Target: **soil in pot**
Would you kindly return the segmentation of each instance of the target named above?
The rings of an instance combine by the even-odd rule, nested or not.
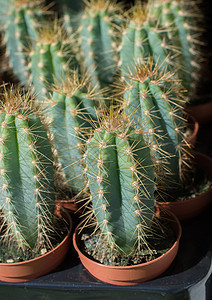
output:
[[[33,251],[27,248],[23,254],[16,245],[11,239],[9,244],[5,247],[6,243],[1,239],[2,247],[1,252],[1,256],[2,261],[6,261],[6,263],[2,262],[0,264],[0,280],[7,282],[23,282],[31,280],[37,278],[46,274],[50,272],[60,265],[64,259],[68,251],[70,244],[70,237],[72,229],[72,220],[69,214],[65,210],[61,210],[59,215],[57,209],[55,212],[56,217],[55,219],[54,228],[45,240],[46,242],[41,245],[36,247]],[[4,253],[13,247],[14,247],[12,253]],[[1,229],[4,229],[4,227],[1,223]]]
[[[157,220],[162,219],[168,221],[169,225],[164,227],[161,223],[157,223],[159,230],[159,235],[155,234],[155,238],[152,238],[152,233],[149,237],[152,243],[154,239],[156,244],[160,244],[156,249],[157,253],[154,250],[151,244],[152,249],[151,254],[144,252],[148,249],[140,247],[140,255],[134,255],[132,259],[127,257],[122,257],[122,262],[125,266],[120,265],[120,258],[119,261],[119,265],[107,265],[100,263],[89,257],[89,254],[85,254],[81,251],[85,251],[85,243],[82,247],[83,241],[80,239],[83,233],[87,232],[88,228],[80,231],[80,226],[77,227],[73,236],[73,244],[75,249],[78,253],[81,262],[88,271],[95,277],[102,281],[115,285],[124,286],[133,285],[156,278],[168,269],[178,253],[179,245],[182,229],[179,221],[173,213],[169,211],[161,210],[158,207],[156,211]],[[170,243],[168,251],[165,249],[167,245],[161,247],[161,233],[164,237],[164,229],[168,238],[166,239],[170,241],[169,232],[170,232],[172,241]],[[167,232],[165,228],[169,228],[171,227],[173,231]],[[109,257],[108,261],[114,260],[111,256],[109,250]],[[147,261],[143,263],[136,263],[139,261]],[[154,259],[153,255],[158,257]],[[132,265],[132,260],[134,261],[134,265]],[[173,245],[169,248],[171,244]],[[98,259],[98,261],[102,259]]]
[[[92,230],[82,234],[81,238],[82,244],[82,252],[87,256],[93,260],[97,262],[105,265],[116,266],[130,266],[145,263],[155,259],[159,257],[168,251],[172,246],[176,240],[176,236],[174,230],[170,226],[168,220],[155,218],[147,240],[149,247],[141,246],[140,250],[136,254],[130,255],[124,255],[117,252],[112,251],[105,240],[103,235],[101,235],[100,231],[96,231],[95,234],[92,234]]]
[[[193,156],[193,164],[189,172],[187,172],[186,181],[185,179],[182,185],[175,189],[170,190],[167,192],[168,196],[162,197],[157,197],[157,204],[161,209],[163,208],[167,210],[172,211],[180,220],[184,220],[192,218],[202,213],[205,209],[211,205],[212,201],[212,185],[211,181],[212,175],[212,159],[206,155],[195,151],[192,152]]]
[[[8,241],[7,243],[2,239],[1,238],[4,233],[4,229],[1,231],[0,236],[0,263],[15,263],[22,262],[36,258],[41,256],[47,253],[58,246],[64,239],[66,236],[68,232],[69,228],[69,224],[63,219],[56,217],[55,218],[53,226],[54,230],[55,231],[51,231],[49,234],[48,240],[40,247],[32,248],[34,249],[28,248],[24,250],[19,248],[16,242],[11,239],[8,246]]]

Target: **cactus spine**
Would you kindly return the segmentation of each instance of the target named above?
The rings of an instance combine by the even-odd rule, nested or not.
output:
[[[106,117],[99,128],[95,130],[94,135],[87,141],[87,150],[85,154],[86,168],[86,173],[88,177],[88,185],[90,190],[92,207],[93,212],[97,225],[100,229],[111,249],[126,254],[133,253],[139,250],[141,245],[146,245],[145,241],[149,226],[151,225],[154,214],[154,176],[153,164],[151,159],[150,150],[146,145],[141,134],[137,134],[127,123],[127,120],[120,119],[120,116],[113,111],[108,118]]]
[[[0,198],[1,217],[7,229],[4,237],[6,241],[11,239],[17,243],[18,247],[23,248],[28,247],[32,248],[42,246],[51,228],[51,222],[55,207],[54,200],[54,174],[51,147],[48,141],[46,129],[42,125],[39,112],[33,105],[34,97],[28,91],[27,93],[16,90],[13,87],[8,90],[5,90],[1,96],[1,108],[0,121],[1,125],[0,138],[0,170],[1,176],[0,183],[1,187]]]

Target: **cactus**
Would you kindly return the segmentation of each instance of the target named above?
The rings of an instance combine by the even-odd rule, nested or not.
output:
[[[122,76],[124,76],[129,70],[134,69],[135,62],[139,60],[142,64],[152,56],[154,63],[160,66],[161,70],[165,68],[170,71],[172,70],[174,63],[173,58],[178,55],[176,47],[172,44],[168,37],[169,28],[159,25],[156,18],[152,18],[149,7],[149,3],[143,5],[139,0],[136,3],[128,13],[127,18],[126,24],[124,25],[121,42],[118,48],[120,57],[119,63],[118,64],[121,69]]]
[[[19,80],[25,84],[27,84],[29,75],[27,71],[26,67],[29,61],[26,49],[32,45],[37,36],[37,29],[39,25],[41,20],[43,19],[47,9],[44,4],[43,0],[15,0],[11,1],[4,1],[8,3],[1,6],[0,13],[1,26],[3,29],[4,36],[3,43],[6,47],[6,54],[9,59],[9,63],[13,73],[17,78]]]
[[[109,0],[105,1],[101,0],[92,0],[89,2],[85,0],[85,7],[80,19],[79,32],[79,43],[82,59],[84,62],[83,68],[87,69],[91,77],[93,86],[97,88],[103,88],[108,87],[109,84],[113,83],[114,77],[116,73],[117,61],[117,54],[116,50],[117,38],[117,31],[116,26],[120,21],[119,12],[121,6]]]
[[[43,23],[38,32],[38,36],[34,46],[29,50],[30,54],[30,61],[28,65],[28,68],[31,75],[31,80],[35,91],[38,95],[39,101],[44,101],[51,91],[51,86],[54,82],[56,80],[61,83],[64,77],[68,75],[72,70],[78,69],[78,64],[72,51],[71,47],[69,46],[70,42],[67,37],[63,27],[60,21],[56,19],[50,22],[43,22]],[[73,39],[71,39],[71,42],[74,43]]]
[[[177,0],[173,1],[169,0],[152,0],[150,8],[150,15],[157,19],[161,27],[167,26],[170,30],[166,33],[169,35],[169,38],[172,42],[180,51],[180,55],[177,56],[177,61],[180,66],[178,73],[179,78],[181,79],[184,86],[190,94],[194,93],[196,85],[199,79],[199,74],[201,66],[201,62],[203,62],[203,56],[201,47],[205,44],[199,40],[203,30],[202,19],[202,14],[198,6],[198,1],[182,0]]]
[[[39,247],[47,243],[52,224],[54,209],[55,211],[54,192],[54,175],[52,154],[51,147],[47,137],[47,132],[41,121],[41,114],[34,103],[35,97],[31,92],[18,89],[13,88],[5,89],[1,94],[1,105],[0,122],[1,126],[0,133],[0,174],[1,172],[0,185],[1,189],[0,198],[1,219],[3,219],[3,225],[7,227],[4,238],[9,244],[11,240],[17,243],[18,247],[22,249]]]
[[[71,76],[66,78],[62,83],[56,83],[52,94],[47,103],[47,107],[50,131],[52,135],[52,141],[58,157],[58,161],[61,166],[62,171],[69,186],[75,193],[80,193],[86,188],[82,155],[84,144],[84,139],[87,138],[88,132],[92,127],[97,119],[94,99],[97,97],[88,87],[88,77],[84,76],[80,79],[78,73],[74,72]]]
[[[127,76],[126,81],[122,86],[123,92],[123,104],[129,117],[134,125],[144,131],[144,137],[147,143],[152,145],[153,154],[156,158],[158,168],[157,172],[162,173],[165,178],[165,189],[178,186],[183,177],[183,161],[185,146],[189,144],[186,142],[185,133],[186,123],[184,117],[184,112],[183,107],[185,102],[183,96],[182,88],[179,82],[173,79],[174,75],[169,72],[159,71],[159,69],[152,61],[144,65],[140,63],[136,63],[134,70],[131,70]]]
[[[101,231],[111,249],[123,254],[131,254],[139,250],[142,245],[149,247],[146,243],[146,238],[149,227],[151,226],[154,214],[154,172],[150,149],[146,144],[141,133],[137,133],[130,125],[127,119],[120,115],[120,112],[112,109],[111,108],[109,116],[103,116],[100,127],[95,130],[92,137],[87,142],[87,149],[84,156],[86,163],[86,173],[88,177],[88,185],[91,194],[92,212],[94,215],[97,226]]]

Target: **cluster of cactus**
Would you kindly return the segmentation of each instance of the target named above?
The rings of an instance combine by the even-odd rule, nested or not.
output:
[[[47,12],[43,1],[33,1],[31,5],[28,0],[10,0],[8,6],[12,17],[7,16],[3,19],[5,42],[14,72],[24,86],[31,85],[38,96],[39,105],[45,108],[50,130],[49,137],[54,147],[54,158],[70,187],[76,195],[85,191],[90,193],[92,212],[100,229],[112,249],[129,254],[145,244],[145,237],[154,215],[154,206],[155,184],[161,191],[178,185],[182,177],[183,149],[185,144],[184,95],[191,95],[193,79],[196,73],[191,67],[198,67],[193,57],[198,52],[194,38],[196,26],[190,26],[191,8],[187,1],[152,0],[145,5],[138,1],[127,14],[117,2],[98,0],[85,1],[84,10],[72,18],[71,11],[61,12],[64,18],[63,24],[54,17],[50,20],[46,16]],[[111,105],[109,115],[100,109],[107,103],[111,104],[116,101],[118,109]],[[189,93],[182,93],[180,79]],[[17,46],[12,54],[11,40]],[[162,185],[161,176],[166,180],[166,187]],[[35,144],[41,140],[36,136]],[[181,69],[182,63],[187,70]],[[24,21],[19,24],[20,19]]]
[[[1,188],[0,197],[1,223],[5,233],[2,238],[9,243],[12,241],[21,249],[30,248],[38,248],[46,244],[52,225],[55,207],[54,178],[54,173],[52,151],[51,145],[48,139],[47,130],[44,126],[41,120],[41,113],[38,107],[34,103],[35,96],[29,92],[12,87],[8,88],[4,87],[4,91],[1,93],[0,122],[1,127],[0,132],[0,172],[1,176],[0,181]]]

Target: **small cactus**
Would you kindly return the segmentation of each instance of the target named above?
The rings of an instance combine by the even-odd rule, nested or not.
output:
[[[41,122],[41,114],[34,104],[35,97],[28,91],[26,92],[12,87],[8,89],[4,88],[4,90],[1,94],[0,121],[0,172],[1,176],[0,181],[0,201],[1,217],[3,224],[7,229],[4,238],[9,244],[10,240],[17,243],[18,247],[24,249],[28,247],[32,248],[41,246],[48,241],[47,237],[51,229],[55,207],[54,196],[54,172],[51,146],[47,137],[47,132]]]
[[[93,86],[97,88],[103,88],[108,87],[109,84],[113,83],[114,77],[116,73],[117,63],[117,31],[116,27],[120,20],[119,11],[120,13],[120,5],[109,0],[105,1],[101,0],[92,0],[90,2],[86,0],[84,10],[81,15],[79,27],[79,43],[82,59],[84,62],[83,68],[89,72]]]
[[[82,156],[85,140],[88,136],[89,130],[93,127],[96,120],[97,120],[95,102],[96,95],[88,88],[88,77],[84,76],[80,80],[79,77],[78,72],[74,72],[73,74],[61,82],[57,82],[53,89],[52,95],[47,102],[47,109],[49,120],[49,125],[52,138],[52,142],[56,151],[56,156],[70,188],[77,194],[86,188],[83,162],[83,158]]]
[[[156,159],[158,172],[162,172],[165,179],[166,186],[178,186],[183,176],[182,170],[185,147],[188,143],[185,137],[186,122],[184,118],[184,100],[182,87],[179,82],[173,79],[175,76],[169,72],[159,71],[159,68],[152,62],[144,64],[137,63],[134,68],[126,75],[126,79],[122,86],[123,92],[123,105],[129,118],[136,127],[143,130],[146,142],[152,144],[152,154]]]
[[[51,86],[54,82],[56,80],[61,83],[64,77],[68,75],[72,70],[78,69],[78,64],[72,51],[71,47],[69,47],[70,42],[67,37],[61,22],[56,19],[51,22],[43,22],[43,23],[38,32],[38,36],[34,45],[29,51],[30,61],[28,65],[28,69],[31,76],[31,81],[35,91],[38,95],[38,99],[43,102],[49,94],[51,90]],[[73,38],[71,41],[73,42]]]
[[[201,65],[203,61],[203,56],[201,48],[204,44],[200,39],[203,29],[202,13],[198,7],[198,1],[182,0],[150,0],[150,15],[158,20],[159,26],[169,28],[168,35],[173,44],[179,49],[180,53],[176,58],[176,61],[180,68],[178,68],[178,75],[184,86],[190,94],[190,98],[195,91],[195,88],[198,81]]]
[[[145,4],[141,3],[141,1],[137,1],[136,3],[129,11],[126,18],[126,21],[122,30],[122,37],[121,42],[118,48],[119,50],[120,59],[118,64],[121,69],[123,77],[129,70],[134,69],[135,62],[139,61],[143,63],[148,60],[151,56],[154,62],[154,63],[161,67],[161,69],[167,68],[168,71],[172,70],[174,63],[173,57],[178,55],[176,47],[172,45],[167,33],[169,30],[169,28],[164,26],[162,27],[157,21],[157,19],[152,17],[150,13],[149,7],[149,3]]]
[[[97,226],[105,238],[111,249],[126,254],[133,253],[139,250],[142,245],[149,247],[146,243],[146,238],[149,227],[151,226],[154,214],[154,172],[150,149],[146,144],[141,133],[137,133],[130,125],[127,119],[124,120],[119,111],[110,110],[109,116],[103,116],[100,127],[95,130],[92,136],[87,142],[87,149],[84,156],[86,164],[86,172],[88,179],[88,185],[91,195],[92,208],[91,212],[95,219],[91,224],[97,223]]]
[[[29,61],[29,58],[27,52],[27,48],[32,45],[37,36],[37,30],[42,19],[43,20],[47,9],[44,4],[43,0],[16,0],[12,1],[4,1],[8,3],[1,5],[0,12],[0,20],[1,26],[3,30],[4,35],[3,42],[6,48],[6,54],[9,59],[10,67],[17,79],[26,85],[28,82],[28,78],[29,74],[27,71],[26,67]]]

